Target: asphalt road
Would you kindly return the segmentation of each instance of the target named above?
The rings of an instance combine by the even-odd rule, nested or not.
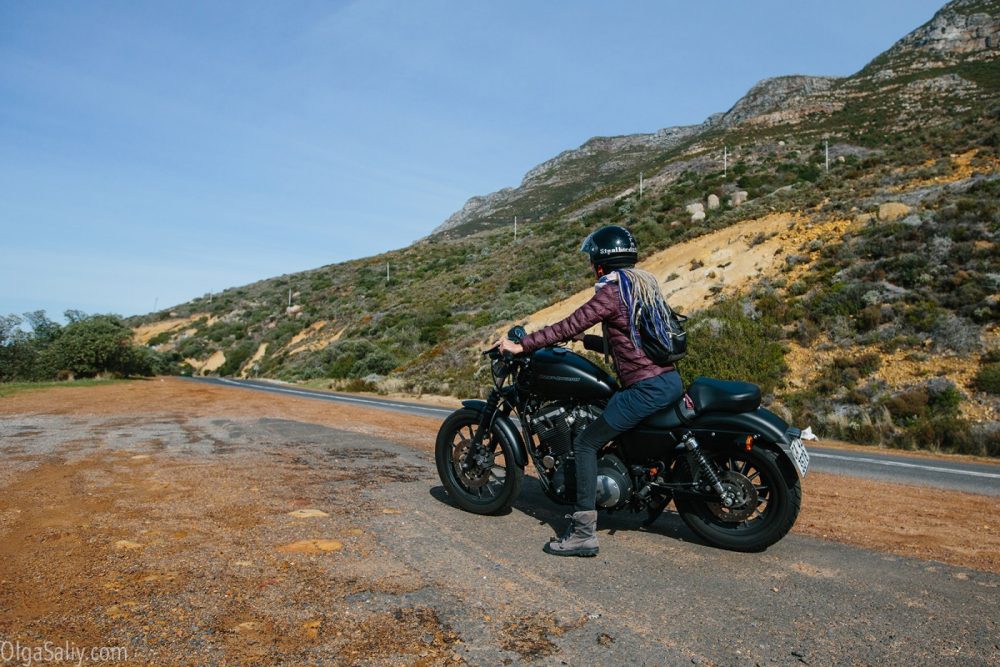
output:
[[[1000,496],[1000,465],[959,462],[944,459],[924,459],[884,453],[877,450],[861,453],[854,451],[829,448],[806,443],[811,458],[810,470],[943,489]],[[368,407],[396,411],[406,414],[443,418],[451,413],[451,409],[423,405],[418,403],[305,389],[293,386],[258,380],[236,380],[225,378],[193,378],[197,381],[281,394],[362,405]]]

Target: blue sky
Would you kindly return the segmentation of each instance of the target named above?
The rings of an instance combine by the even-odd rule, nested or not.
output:
[[[58,1],[6,0],[0,3],[0,315],[44,308],[54,318],[66,309],[134,315],[180,303],[208,292],[405,246],[429,233],[470,197],[518,184],[528,169],[597,135],[629,134],[700,122],[713,113],[726,110],[759,79],[786,74],[849,75],[934,14],[940,1],[771,1],[501,2],[373,0],[354,2]]]

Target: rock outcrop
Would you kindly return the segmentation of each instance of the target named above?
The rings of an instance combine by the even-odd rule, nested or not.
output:
[[[706,216],[704,205],[700,202],[696,202],[687,205],[685,210],[689,213],[691,222],[697,222],[705,220]]]
[[[789,122],[812,113],[834,111],[843,106],[841,102],[818,95],[830,90],[841,78],[835,77],[792,75],[762,80],[758,83],[728,111],[718,118],[718,125],[729,128],[747,122],[759,125],[770,125]]]
[[[910,60],[906,57],[917,53],[938,56],[934,59],[923,58],[909,62],[910,69],[923,69],[940,66],[940,59],[953,62],[957,59],[994,59],[1000,46],[1000,21],[997,16],[997,3],[980,0],[955,0],[942,8],[931,20],[902,39],[885,54],[891,61]],[[991,9],[992,14],[984,10]]]

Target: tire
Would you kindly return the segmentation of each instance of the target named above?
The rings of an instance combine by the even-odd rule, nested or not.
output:
[[[725,549],[743,552],[756,552],[764,550],[784,537],[794,524],[801,506],[801,484],[796,474],[789,470],[783,471],[776,452],[756,444],[750,452],[705,452],[732,481],[741,477],[752,485],[756,493],[756,502],[752,501],[732,510],[699,498],[677,494],[674,501],[680,517],[693,532],[710,544]],[[682,482],[701,481],[693,480],[687,458],[681,458],[675,471],[675,479]]]
[[[450,497],[463,509],[473,513],[485,515],[501,514],[508,511],[521,489],[524,471],[517,463],[514,455],[515,447],[499,429],[493,428],[482,440],[487,452],[493,456],[493,464],[486,470],[461,472],[462,460],[456,461],[456,457],[464,458],[480,420],[480,411],[464,407],[446,418],[439,430],[436,443],[435,456],[439,476]]]

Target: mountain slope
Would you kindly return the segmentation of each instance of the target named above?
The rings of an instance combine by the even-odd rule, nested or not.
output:
[[[795,75],[760,81],[726,113],[716,114],[699,125],[666,128],[650,134],[592,138],[576,150],[568,150],[530,170],[517,188],[506,188],[488,195],[474,197],[433,232],[454,237],[464,235],[499,224],[510,224],[515,214],[525,223],[536,221],[563,208],[572,207],[602,188],[622,182],[623,174],[631,174],[656,167],[665,155],[712,129],[731,128],[743,122],[759,123],[780,122],[780,116],[816,109],[811,97],[815,92],[828,90],[838,79],[834,77],[812,77]]]
[[[996,229],[988,203],[995,196],[988,181],[997,177],[1000,3],[965,0],[951,3],[855,75],[844,78],[792,76],[761,81],[730,109],[697,125],[626,137],[595,138],[530,170],[519,186],[471,200],[428,237],[400,251],[265,280],[132,321],[152,344],[201,371],[252,374],[295,380],[330,378],[418,392],[470,394],[483,382],[477,349],[511,321],[546,321],[533,314],[590,285],[577,251],[579,239],[596,226],[610,222],[631,226],[642,241],[644,258],[667,248],[705,266],[685,270],[675,262],[660,272],[668,292],[682,278],[700,295],[684,305],[710,313],[717,298],[740,291],[749,311],[772,311],[790,360],[813,364],[800,350],[881,346],[928,355],[924,339],[939,326],[968,332],[975,345],[949,338],[929,355],[959,355],[978,369],[988,367],[996,316]],[[905,250],[916,228],[928,243],[964,248],[959,260],[922,266],[920,251]],[[816,401],[839,405],[844,396],[793,396],[801,386],[776,387],[794,412],[830,422],[813,408]],[[990,422],[991,397],[970,386],[967,372],[961,385],[963,415]],[[735,240],[728,259],[695,249],[728,233]],[[948,289],[940,266],[947,266],[977,288]],[[978,211],[983,220],[956,222],[948,211],[959,206]],[[759,257],[736,277],[742,255]],[[509,227],[515,213],[522,222],[516,242]],[[635,188],[641,171],[647,182],[641,199]],[[703,206],[703,219],[687,210],[692,202]],[[774,220],[795,221],[783,228],[768,227]],[[853,257],[859,247],[878,260]],[[887,387],[881,406],[901,387]],[[723,170],[724,146],[730,160]]]

